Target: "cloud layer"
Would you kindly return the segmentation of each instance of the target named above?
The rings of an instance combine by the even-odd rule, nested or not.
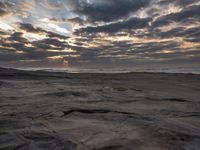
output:
[[[200,4],[199,0],[110,0],[46,0],[42,1],[34,0],[0,0],[0,66],[29,67],[68,67],[69,65],[73,67],[104,67],[109,65],[113,67],[122,66],[131,66],[140,64],[145,66],[153,63],[162,64],[198,64],[200,60]]]

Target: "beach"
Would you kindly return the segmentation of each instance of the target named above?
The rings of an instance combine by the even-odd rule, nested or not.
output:
[[[0,150],[200,150],[200,75],[194,74],[147,73],[143,72],[119,73],[70,73],[39,71],[24,71],[0,68]]]

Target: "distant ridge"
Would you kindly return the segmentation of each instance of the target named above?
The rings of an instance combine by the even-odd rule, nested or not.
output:
[[[95,72],[89,73],[77,73],[59,72],[43,70],[23,70],[11,68],[6,68],[0,67],[0,77],[3,78],[18,78],[27,79],[25,78],[32,79],[37,79],[56,78],[60,78],[75,79],[80,78],[80,79],[84,78],[84,79],[96,76],[96,78],[103,75],[104,76],[112,76],[119,77],[117,76],[123,77],[121,76],[123,73],[125,79],[127,75],[128,76],[140,76],[145,74],[146,75],[150,77],[152,76],[152,77],[156,75],[161,75],[161,74],[165,76],[166,75],[174,76],[181,75],[179,76],[191,75],[200,76],[199,74],[187,73],[174,73],[156,72],[136,72],[118,73],[93,73]]]
[[[0,67],[0,76],[3,77],[1,76],[6,77],[66,77],[67,73],[57,72],[51,72],[39,70],[40,71],[29,71],[21,70],[10,68],[4,68]]]

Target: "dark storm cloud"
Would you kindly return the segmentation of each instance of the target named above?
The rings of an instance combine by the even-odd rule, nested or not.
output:
[[[23,43],[3,43],[2,45],[6,47],[8,47],[18,49],[23,49],[24,45]]]
[[[41,33],[46,32],[44,30],[40,28],[36,28],[31,25],[32,24],[27,24],[21,23],[19,24],[21,29],[28,32],[33,33]]]
[[[178,27],[165,32],[162,32],[158,30],[155,34],[161,38],[170,38],[177,37],[181,37],[187,40],[188,39],[196,39],[198,42],[200,38],[199,39],[200,35],[200,25],[199,27],[195,27],[187,29],[188,28],[182,27]]]
[[[186,6],[190,4],[192,4],[196,2],[199,2],[199,0],[175,0],[177,1],[173,0],[161,0],[163,1],[158,1],[157,4],[164,5],[165,5],[169,4],[174,3],[181,6]]]
[[[64,47],[64,42],[60,42],[59,40],[55,39],[46,39],[39,41],[46,44],[50,44],[58,47]]]
[[[83,24],[88,23],[79,17],[76,17],[68,19],[64,18],[54,18],[56,17],[50,19],[51,22],[62,23],[67,23],[74,24],[85,25]]]
[[[23,43],[29,43],[27,39],[23,37],[23,33],[21,32],[16,32],[12,34],[7,40],[16,41]]]
[[[0,0],[0,17],[3,16],[4,16],[11,13],[11,9],[12,5],[10,3],[6,2],[1,2]]]
[[[32,43],[35,47],[47,50],[50,49],[61,50],[65,48],[66,47],[67,47],[65,42],[62,42],[56,39],[43,39],[43,40],[32,42]]]
[[[183,25],[179,27],[175,27],[167,31],[162,31],[159,29],[154,29],[150,31],[146,34],[144,34],[142,35],[150,38],[168,39],[171,38],[175,39],[173,38],[180,38],[184,40],[189,42],[196,43],[200,42],[200,26],[198,25],[194,25],[194,27],[193,27],[188,28],[186,23],[186,25],[182,24]]]
[[[200,56],[198,52],[197,51],[193,51],[185,52],[174,51],[174,53],[167,53],[163,55],[162,53],[154,53],[144,54],[141,56],[148,57],[156,59],[168,59],[173,60],[175,58],[176,60],[180,59],[184,59],[182,58],[186,59],[194,56],[190,56],[193,55],[197,57],[198,57]]]
[[[62,42],[57,39],[55,39],[49,38],[37,41],[30,42],[25,38],[23,37],[23,33],[21,32],[16,32],[12,34],[8,37],[4,37],[3,31],[0,37],[0,62],[27,60],[32,60],[39,61],[49,59],[47,58],[52,56],[59,55],[66,55],[67,53],[61,50],[67,48],[67,44],[66,42]],[[59,51],[52,52],[47,50],[57,50]]]
[[[200,37],[198,36],[199,37],[192,38],[188,38],[185,40],[191,42],[195,42],[199,43],[200,41]],[[200,47],[199,48],[200,50]]]
[[[169,49],[174,50],[175,53],[179,46],[179,43],[171,41],[165,42],[158,42],[140,43],[132,43],[126,42],[122,41],[124,42],[113,42],[112,44],[116,45],[114,47],[109,48],[110,51],[109,52],[113,54],[117,54],[120,53],[121,54],[134,55],[136,56],[150,54],[159,52],[163,50],[167,50]],[[118,49],[118,51],[115,50]],[[116,53],[117,51],[118,53]],[[161,55],[163,55],[162,53]]]
[[[131,56],[135,56],[135,60],[136,58],[140,59],[144,59],[146,57],[150,57],[154,58],[154,54],[156,56],[160,55],[160,58],[165,58],[165,54],[162,53],[162,50],[166,50],[170,49],[171,50],[175,53],[180,50],[179,47],[180,46],[179,43],[171,41],[165,42],[156,42],[142,43],[142,40],[141,43],[131,43],[127,41],[123,41],[119,42],[115,41],[117,42],[111,42],[110,45],[101,46],[97,48],[86,48],[75,46],[72,47],[72,48],[77,50],[79,53],[80,54],[79,61],[85,61],[89,60],[90,61],[98,59],[99,61],[105,59],[103,58],[119,60],[123,58],[122,56],[125,56],[125,59],[132,59],[128,57]],[[174,58],[175,54],[173,55],[172,53],[172,58]],[[181,54],[184,55],[184,53]]]
[[[68,23],[69,22],[73,24],[75,24],[84,25],[85,21],[79,17],[75,17],[75,18],[68,19]]]
[[[69,37],[58,34],[53,32],[47,31],[46,32],[49,38],[53,38],[64,39],[68,39]]]
[[[53,50],[51,49],[56,50],[62,50],[67,47],[67,43],[59,41],[60,40],[54,39],[45,39],[37,41],[29,42],[28,40],[24,40],[23,38],[11,35],[10,37],[5,40],[10,41],[7,43],[2,43],[2,46],[7,47],[13,48],[17,50],[24,51],[22,52],[33,51],[42,51]],[[26,46],[26,44],[31,44],[31,46],[29,47]],[[17,34],[19,33],[15,33],[13,34]]]
[[[2,17],[4,19],[0,24],[0,62],[4,61],[9,63],[10,61],[19,62],[22,60],[44,62],[45,65],[51,64],[48,60],[57,61],[68,60],[76,65],[93,64],[91,65],[100,64],[98,65],[109,63],[116,62],[131,64],[131,62],[149,62],[152,60],[174,60],[183,59],[192,61],[196,61],[200,58],[199,54],[200,44],[200,28],[199,24],[200,20],[200,9],[199,0],[73,0],[51,1],[47,0],[39,2],[32,0],[22,3],[26,1],[16,0],[19,4],[15,6],[6,2],[4,3],[0,1],[0,17],[13,12],[23,11],[25,6],[26,16],[18,13],[16,16],[11,13],[10,18]],[[17,7],[11,11],[10,7]],[[78,56],[71,57],[71,53]],[[46,23],[46,26],[42,26]],[[7,28],[5,32],[4,28]],[[9,30],[13,28],[15,30]]]
[[[153,23],[153,27],[156,27],[166,25],[173,22],[179,22],[186,23],[190,21],[190,22],[193,21],[198,21],[199,23],[200,19],[200,5],[196,5],[194,6],[188,7],[177,13],[172,13],[168,15],[162,16],[159,18],[154,22]]]
[[[12,61],[27,60],[41,60],[45,59],[49,56],[53,56],[54,54],[42,51],[32,50],[34,51],[28,51],[25,53],[17,53],[1,54],[0,56],[0,60],[3,61]]]
[[[52,38],[67,39],[68,37],[62,35],[49,31],[47,31],[41,28],[35,27],[34,26],[30,24],[25,24],[21,23],[19,24],[20,28],[21,29],[27,32],[41,34],[47,34],[48,37]]]
[[[200,25],[199,27],[195,27],[187,30],[183,33],[185,33],[185,38],[187,41],[194,42],[200,42]],[[183,34],[182,36],[184,36]]]
[[[80,29],[76,31],[77,34],[86,33],[95,33],[102,32],[111,33],[118,32],[124,30],[139,29],[144,28],[148,26],[148,23],[150,19],[149,18],[145,19],[133,18],[130,19],[125,21],[115,22],[117,23],[112,23],[107,25],[92,27],[88,27]]]
[[[85,0],[67,0],[67,4],[70,6],[72,11],[77,14],[81,16],[83,15],[86,16],[88,21],[92,23],[104,21],[102,22],[108,22],[121,19],[121,18],[125,19],[124,18],[128,17],[129,14],[138,10],[143,7],[148,5],[150,1],[151,0],[100,0],[96,1],[88,2]]]
[[[137,46],[134,52],[135,53],[153,53],[158,52],[164,50],[170,50],[168,49],[176,51],[179,46],[179,43],[171,41],[166,41],[168,42],[151,42],[143,44],[141,43],[139,47],[138,48]]]
[[[6,35],[10,35],[8,33],[1,31],[0,32],[0,36]]]
[[[57,60],[51,60],[50,57],[58,56],[62,56],[62,55],[67,57],[68,53],[68,52],[63,51],[63,48],[58,47],[59,41],[53,40],[55,41],[52,41],[52,39],[47,39],[35,42],[30,42],[29,44],[33,45],[30,47],[29,45],[28,48],[25,44],[21,43],[17,43],[13,44],[13,43],[10,39],[9,41],[5,39],[4,40],[8,42],[7,44],[3,45],[0,46],[0,60],[1,64],[8,64],[8,63],[19,67],[21,64],[22,68],[24,66],[32,66],[34,65],[36,67],[45,67],[50,65],[55,67],[60,65],[62,66],[63,65],[63,61],[65,58]],[[50,47],[47,47],[49,42],[52,42],[53,42],[54,47],[51,47],[52,43],[50,45]],[[42,43],[46,46],[42,47],[38,46],[38,43]],[[50,50],[57,50],[55,51],[48,51]],[[0,43],[4,43],[1,41],[0,39]],[[74,53],[69,53],[72,54]],[[20,50],[20,54],[19,52]]]

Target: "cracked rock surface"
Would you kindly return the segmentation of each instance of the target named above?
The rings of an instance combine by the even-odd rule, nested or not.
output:
[[[0,150],[200,150],[200,75],[184,74],[141,73],[113,74],[78,74],[56,73],[38,71],[34,72],[28,71],[22,71],[0,68]]]

